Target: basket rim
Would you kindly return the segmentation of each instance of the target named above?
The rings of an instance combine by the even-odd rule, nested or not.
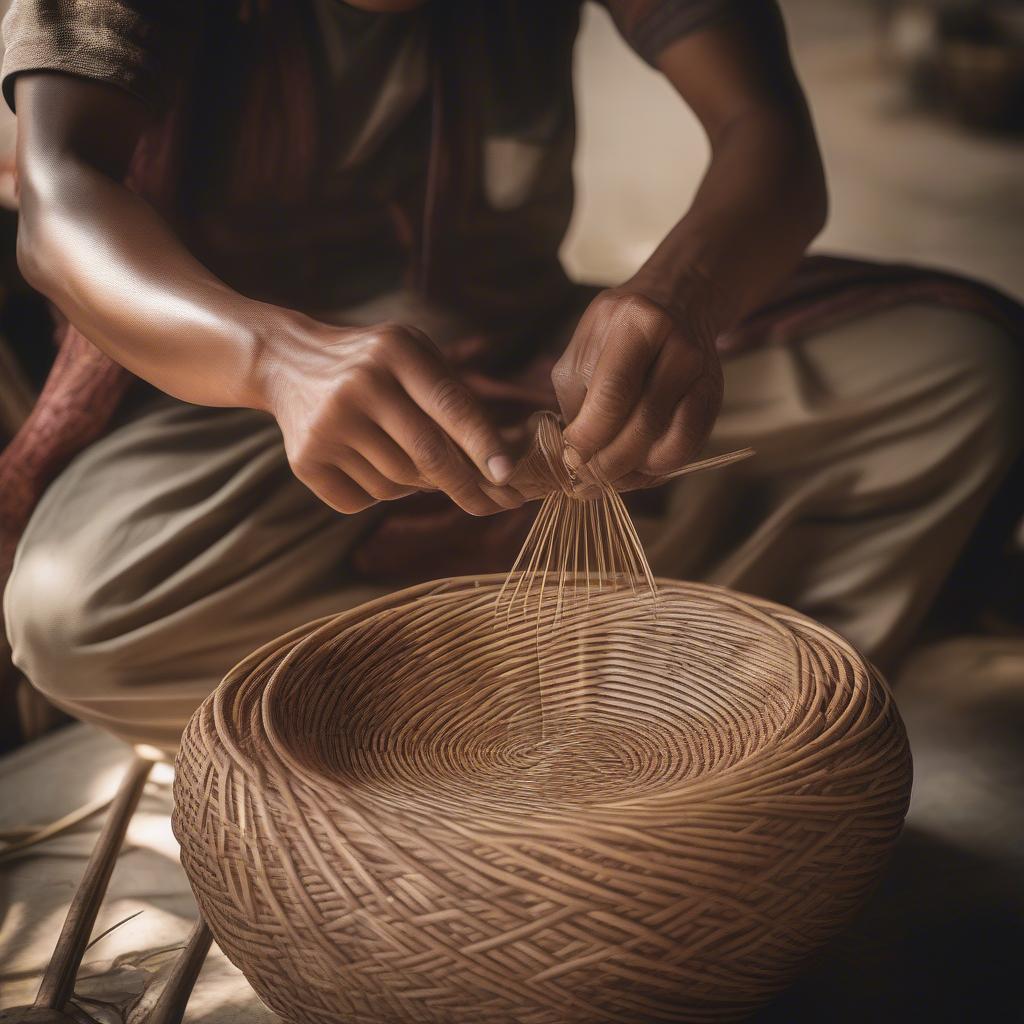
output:
[[[211,705],[221,745],[236,767],[253,777],[262,777],[267,766],[238,745],[227,723],[226,705],[252,672],[271,661],[275,662],[255,699],[259,702],[260,736],[258,744],[260,758],[272,758],[277,770],[315,792],[338,787],[338,777],[295,754],[274,730],[267,703],[275,682],[293,660],[318,641],[332,639],[381,612],[425,598],[457,594],[463,590],[495,589],[506,579],[506,573],[453,577],[419,583],[300,626],[265,644],[232,668],[196,714]],[[702,807],[721,809],[724,800],[749,800],[751,760],[762,762],[758,789],[769,795],[775,781],[790,781],[793,768],[850,725],[848,714],[864,715],[864,707],[855,712],[853,705],[871,700],[861,693],[823,733],[815,733],[814,742],[800,750],[787,750],[785,758],[773,757],[794,722],[802,717],[801,701],[794,699],[785,719],[769,741],[728,769],[743,768],[729,785],[720,771],[687,778],[684,784],[638,797],[602,799],[587,807],[596,825],[601,818],[611,823],[628,806],[662,807],[667,811],[685,798],[687,815],[699,815]],[[781,604],[713,584],[659,578],[659,586],[705,595],[716,604],[724,604],[810,629],[844,652],[851,662],[863,667],[857,689],[874,690],[883,705],[875,708],[874,717],[881,719],[891,714],[894,703],[890,689],[881,674],[844,638],[812,619]],[[564,816],[554,807],[548,815],[539,811],[530,831],[558,828]],[[487,822],[488,830],[502,830],[506,813],[496,812]],[[450,826],[459,823],[459,815],[444,814],[443,818]],[[794,649],[801,647],[794,635]]]

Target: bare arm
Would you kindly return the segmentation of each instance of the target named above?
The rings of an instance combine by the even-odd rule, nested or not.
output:
[[[693,275],[713,282],[718,302],[707,301],[717,329],[727,328],[748,312],[794,269],[807,246],[824,225],[827,209],[826,185],[816,139],[804,96],[793,69],[781,16],[773,3],[751,5],[750,12],[671,46],[661,57],[661,68],[697,115],[711,141],[712,159],[692,206],[636,276],[637,283],[659,290],[667,302],[680,293],[688,299]]]
[[[139,101],[110,87],[57,73],[24,74],[16,80],[20,190],[19,263],[29,283],[48,296],[87,337],[117,361],[170,395],[198,404],[265,409],[278,418],[294,473],[330,505],[346,513],[429,486],[444,490],[469,511],[483,515],[519,501],[515,493],[497,485],[512,467],[481,407],[446,366],[435,346],[416,328],[393,324],[348,329],[325,325],[299,313],[246,298],[229,288],[190,254],[156,210],[120,183],[149,115]]]
[[[806,247],[824,223],[827,202],[823,171],[806,103],[791,64],[781,18],[773,3],[750,5],[744,15],[724,18],[670,46],[660,59],[661,69],[696,113],[709,137],[713,156],[691,208],[632,279],[596,297],[555,371],[554,380],[567,422],[566,438],[586,461],[596,455],[601,470],[623,486],[641,485],[646,477],[673,471],[694,456],[707,438],[721,405],[722,374],[713,339],[754,307],[795,267]]]

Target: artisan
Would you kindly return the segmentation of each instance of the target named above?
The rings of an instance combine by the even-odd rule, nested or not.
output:
[[[438,492],[474,518],[521,507],[524,496],[508,484],[516,451],[500,428],[500,400],[472,380],[517,381],[545,359],[572,448],[626,490],[683,465],[699,452],[753,445],[757,459],[668,486],[637,520],[657,574],[703,578],[789,603],[839,630],[883,663],[905,647],[1022,443],[1015,403],[1019,360],[1007,332],[974,312],[906,301],[792,339],[728,354],[723,339],[791,278],[826,217],[826,186],[808,108],[791,65],[781,14],[771,0],[604,0],[626,42],[667,79],[705,127],[712,156],[691,206],[631,279],[601,290],[570,283],[557,257],[573,206],[574,109],[571,64],[580,0],[15,0],[4,23],[3,93],[18,117],[19,263],[27,280],[93,345],[141,380],[107,433],[72,460],[43,495],[23,535],[5,598],[6,627],[17,666],[56,704],[129,740],[172,750],[189,715],[233,663],[282,631],[382,593],[390,584],[344,567],[381,521],[418,491]],[[642,177],[644,153],[622,162]],[[445,551],[450,533],[423,547]]]

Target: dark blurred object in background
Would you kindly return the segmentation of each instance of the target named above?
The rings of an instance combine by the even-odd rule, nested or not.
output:
[[[924,105],[951,116],[972,129],[1002,133],[1024,133],[1024,2],[1013,0],[880,0],[883,16],[885,58],[904,74],[914,97]]]

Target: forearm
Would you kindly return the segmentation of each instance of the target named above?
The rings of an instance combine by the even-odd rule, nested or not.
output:
[[[598,296],[587,310],[552,376],[567,425],[563,436],[581,459],[620,487],[642,486],[673,472],[694,456],[711,432],[723,398],[724,378],[715,338],[763,300],[772,287],[789,274],[826,218],[825,184],[811,119],[789,57],[782,18],[774,2],[744,5],[665,48],[658,65],[698,117],[711,143],[712,160],[690,209],[631,280]]]
[[[810,124],[790,110],[769,108],[753,110],[724,125],[713,142],[713,157],[692,206],[628,285],[663,303],[700,307],[695,311],[715,333],[728,328],[765,298],[772,288],[789,274],[824,223],[827,201],[823,172]]]
[[[824,223],[827,201],[824,177],[810,113],[789,55],[784,22],[776,2],[765,0],[756,4],[746,4],[668,47],[659,58],[659,67],[696,114],[711,141],[712,159],[692,206],[636,276],[631,286],[667,306],[685,307],[687,316],[716,334],[728,328],[763,301],[773,287],[791,273],[805,249]]]
[[[261,406],[258,369],[263,339],[280,311],[235,293],[191,256],[161,216],[148,203],[99,170],[65,158],[38,167],[22,166],[18,260],[29,282],[48,297],[79,330],[115,360],[169,394],[193,403],[220,406]]]

